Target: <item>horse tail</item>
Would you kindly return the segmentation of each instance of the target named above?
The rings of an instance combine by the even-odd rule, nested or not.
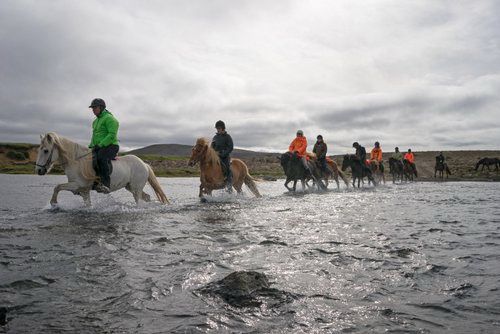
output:
[[[446,166],[445,164],[446,172],[448,175],[452,175],[452,174],[447,164]]]
[[[151,166],[147,165],[146,165],[148,169],[149,172],[148,177],[148,182],[153,189],[155,193],[157,198],[161,203],[166,204],[170,203],[167,197],[163,191],[159,183]]]
[[[247,172],[245,176],[244,181],[244,182],[246,185],[250,190],[256,197],[261,197],[261,195],[259,192],[255,183],[255,179]]]
[[[340,177],[341,177],[345,184],[347,188],[349,187],[349,183],[346,176],[345,177],[345,173],[344,173],[338,168],[337,167],[337,171]]]

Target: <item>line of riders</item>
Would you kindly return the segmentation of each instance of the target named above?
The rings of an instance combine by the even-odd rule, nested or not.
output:
[[[100,98],[94,98],[89,106],[96,117],[92,124],[92,137],[88,147],[92,150],[92,158],[93,166],[99,178],[94,183],[91,189],[104,193],[110,193],[110,175],[112,171],[112,165],[111,161],[116,159],[119,149],[118,135],[119,123],[115,117],[107,110],[105,101]],[[301,161],[305,175],[310,177],[315,183],[321,179],[327,179],[335,174],[336,165],[327,155],[327,145],[322,135],[318,135],[312,153],[307,152],[307,140],[302,130],[298,130],[295,138],[290,144],[286,154],[289,159],[295,157]],[[211,147],[218,153],[225,181],[225,187],[228,192],[232,191],[231,153],[234,147],[232,137],[227,133],[225,123],[220,120],[214,125],[217,131],[211,142]],[[380,172],[383,178],[384,167],[380,143],[376,141],[370,153],[371,158],[367,159],[366,149],[357,142],[352,145],[355,150],[355,155],[346,155],[344,160],[349,159],[353,165],[353,174],[355,174],[355,164],[361,166],[361,179],[369,174]],[[401,171],[401,181],[405,165],[412,170],[412,174],[417,175],[414,155],[410,149],[403,155],[397,147],[389,160],[391,171]],[[445,157],[441,154],[436,157],[436,164],[445,165]],[[311,167],[310,160],[314,161],[319,173],[314,172]],[[358,177],[358,187],[360,180]],[[287,174],[286,166],[284,168]],[[341,169],[345,170],[346,166]]]

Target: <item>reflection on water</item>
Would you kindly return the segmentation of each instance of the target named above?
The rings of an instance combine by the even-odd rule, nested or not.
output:
[[[81,198],[62,192],[60,208],[50,211],[47,206],[54,184],[62,181],[61,177],[14,176],[0,175],[0,274],[0,332],[208,332],[344,332],[361,333],[370,332],[449,333],[496,332],[500,316],[499,273],[500,218],[499,183],[422,183],[386,186],[362,190],[343,189],[320,194],[287,194],[281,182],[258,182],[263,198],[229,196],[221,192],[205,204],[197,199],[198,181],[194,179],[160,179],[173,205],[165,206],[154,203],[136,207],[126,190],[109,196],[93,194],[94,207],[84,209]],[[233,307],[215,296],[196,293],[198,289],[237,270],[253,270],[267,274],[272,286],[293,296],[280,303],[265,302],[258,307]]]

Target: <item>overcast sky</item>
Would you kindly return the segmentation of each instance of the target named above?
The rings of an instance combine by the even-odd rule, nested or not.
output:
[[[39,142],[39,134],[54,131],[84,144],[90,140],[93,115],[88,106],[93,97],[102,97],[120,122],[119,136],[122,148],[133,148],[159,143],[194,144],[196,137],[213,137],[215,120],[224,120],[236,146],[243,148],[284,151],[299,128],[304,131],[311,148],[317,134],[323,133],[331,154],[348,152],[354,140],[370,148],[377,139],[386,152],[397,146],[417,150],[500,149],[500,1],[423,1],[378,0],[292,1],[183,0],[177,1],[86,1],[1,0],[0,8],[0,141]]]

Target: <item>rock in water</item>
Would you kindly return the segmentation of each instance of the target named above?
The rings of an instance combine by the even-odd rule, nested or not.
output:
[[[201,293],[216,295],[220,297],[230,305],[238,307],[249,307],[260,306],[264,299],[270,299],[272,304],[280,304],[288,300],[290,296],[288,293],[275,289],[269,287],[269,282],[265,274],[253,271],[238,271],[232,273],[221,280],[210,283],[206,286],[200,289]]]

